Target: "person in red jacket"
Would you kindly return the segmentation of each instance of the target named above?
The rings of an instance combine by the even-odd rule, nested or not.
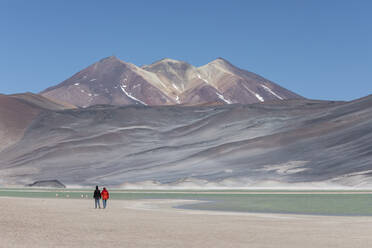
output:
[[[101,196],[103,204],[103,208],[105,209],[106,207],[107,201],[109,198],[109,193],[105,187],[104,187],[101,193]]]

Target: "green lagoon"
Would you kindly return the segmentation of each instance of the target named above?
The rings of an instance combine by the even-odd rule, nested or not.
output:
[[[323,215],[356,216],[372,216],[372,194],[368,192],[362,192],[354,191],[350,192],[336,191],[325,192],[321,191],[310,192],[304,191],[203,191],[166,191],[158,190],[154,191],[136,190],[110,190],[111,200],[130,200],[153,199],[176,199],[199,200],[204,202],[179,206],[176,208],[205,210],[262,213],[304,214]],[[0,197],[20,197],[47,198],[92,199],[92,190],[72,189],[64,189],[60,190],[52,189],[0,189]]]

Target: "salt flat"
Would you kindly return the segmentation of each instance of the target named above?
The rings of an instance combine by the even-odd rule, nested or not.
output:
[[[369,232],[372,228],[372,217],[351,217],[275,214],[257,214],[218,212],[172,209],[171,206],[186,202],[178,200],[110,200],[108,209],[93,209],[93,200],[62,199],[12,198],[0,197],[0,247],[96,247],[100,246],[119,247],[297,247],[372,247],[372,236]]]

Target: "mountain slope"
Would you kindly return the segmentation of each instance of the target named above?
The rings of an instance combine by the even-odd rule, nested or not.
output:
[[[281,87],[278,85],[258,75],[238,68],[234,66],[227,61],[221,58],[219,58],[199,68],[201,78],[206,82],[212,85],[227,99],[231,99],[230,102],[237,103],[247,104],[266,101],[290,99],[302,98],[302,97]]]
[[[56,179],[67,185],[92,185],[99,184],[117,186],[130,184],[139,186],[176,185],[203,187],[207,186],[244,187],[303,185],[309,187],[320,185],[325,187],[338,186],[372,187],[372,97],[372,96],[350,102],[333,102],[296,99],[247,105],[196,106],[192,107],[172,106],[161,106],[157,107],[135,106],[120,107],[110,106],[97,106],[81,109],[42,112],[28,127],[22,139],[4,152],[0,152],[0,180],[3,185],[14,184],[29,184],[35,181]]]
[[[23,135],[26,129],[32,122],[42,111],[49,110],[61,110],[69,108],[74,108],[74,106],[68,106],[59,104],[55,102],[49,100],[41,96],[30,93],[23,94],[9,95],[4,95],[0,94],[0,151],[12,145],[18,141]]]
[[[47,89],[40,94],[43,96],[63,102],[67,102],[80,107],[84,107],[101,104],[120,105],[142,104],[145,102],[150,105],[159,105],[171,103],[167,96],[162,93],[158,88],[161,83],[154,77],[135,65],[121,61],[114,57],[109,57],[100,61],[77,73],[67,80],[56,86]]]
[[[283,88],[257,75],[235,67],[225,60],[220,58],[204,66],[198,68],[185,62],[169,59],[164,59],[147,66],[140,67],[120,60],[113,56],[104,59],[79,72],[68,79],[57,85],[44,90],[41,94],[46,97],[81,107],[86,107],[99,104],[122,105],[173,105],[177,104],[192,105],[211,103],[229,104],[234,103],[253,103],[265,101],[290,99],[302,97]]]

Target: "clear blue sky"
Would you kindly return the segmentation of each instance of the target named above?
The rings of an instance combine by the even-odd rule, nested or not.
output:
[[[198,66],[205,64],[218,57],[222,57],[239,67],[259,74],[307,98],[341,100],[349,100],[372,94],[372,1],[354,0],[345,1],[339,0],[279,0],[204,1],[152,0],[111,1],[47,0],[0,0],[0,93],[38,92],[60,82],[89,65],[104,57],[114,55],[123,60],[139,65],[148,64],[165,57],[182,60]]]

